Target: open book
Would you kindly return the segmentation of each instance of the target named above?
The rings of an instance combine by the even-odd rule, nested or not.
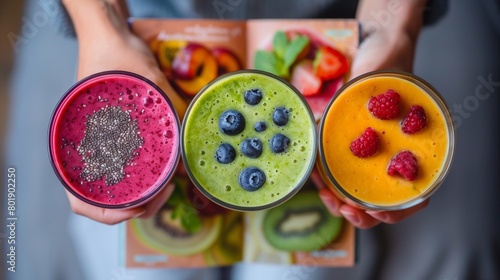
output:
[[[279,206],[269,210],[245,213],[229,211],[205,199],[200,199],[196,189],[187,177],[177,176],[174,180],[177,189],[155,217],[146,220],[136,219],[126,222],[124,227],[124,263],[127,268],[166,268],[223,266],[242,261],[275,264],[318,266],[352,266],[355,262],[355,228],[343,219],[331,216],[319,199],[317,189],[310,180],[295,197]],[[359,43],[358,23],[352,20],[309,19],[291,20],[256,20],[238,21],[159,19],[134,19],[130,21],[133,31],[149,45],[171,85],[188,103],[203,86],[221,74],[242,69],[259,69],[278,75],[291,83],[304,95],[318,122],[329,101],[346,80]]]

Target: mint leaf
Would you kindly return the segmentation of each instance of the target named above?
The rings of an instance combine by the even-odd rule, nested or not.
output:
[[[284,57],[285,51],[289,43],[288,38],[285,32],[281,31],[277,31],[279,32],[276,32],[273,38],[273,50],[277,57],[282,58]]]
[[[166,202],[166,204],[167,204],[174,207],[180,204],[184,201],[183,193],[181,189],[176,186],[175,186],[173,191],[171,195]]]
[[[190,205],[185,203],[182,203],[177,205],[174,209],[172,213],[172,219],[180,219],[181,225],[183,229],[190,233],[195,233],[201,230],[202,225],[202,221],[198,216],[197,210]]]
[[[254,67],[259,70],[266,71],[284,78],[289,78],[289,72],[288,68],[284,66],[283,60],[279,58],[272,52],[267,51],[263,50],[258,50],[255,55],[254,62]]]
[[[258,50],[255,54],[254,62],[254,66],[256,69],[272,73],[278,75],[279,75],[279,73],[276,67],[277,61],[277,59],[274,53],[263,50]]]
[[[284,60],[284,67],[288,69],[289,69],[296,60],[300,53],[306,48],[310,41],[308,37],[306,36],[299,35],[294,38],[290,43],[286,49],[285,52],[283,60]]]
[[[188,186],[186,181],[181,178],[174,177],[173,181],[175,186],[173,191],[170,197],[167,201],[166,204],[173,208],[171,218],[175,220],[180,220],[180,223],[183,229],[190,233],[195,233],[199,231],[202,226],[202,222],[198,215],[197,211],[190,203],[189,199],[185,194],[185,190]]]
[[[290,75],[289,72],[289,67],[286,67],[283,60],[280,58],[279,57],[276,61],[276,69],[278,74],[277,75],[283,78],[288,79]]]

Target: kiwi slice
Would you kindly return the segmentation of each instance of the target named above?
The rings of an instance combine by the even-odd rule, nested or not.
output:
[[[152,249],[161,251],[167,254],[182,256],[190,255],[204,251],[212,245],[217,239],[221,231],[222,223],[222,219],[219,215],[211,218],[203,218],[201,228],[195,233],[190,233],[184,230],[178,219],[172,219],[172,208],[164,207],[154,217],[145,220],[141,219],[133,219],[131,222],[132,228],[138,238],[143,244]]]
[[[275,248],[286,251],[312,251],[321,249],[335,239],[340,233],[342,226],[342,219],[332,216],[328,211],[320,199],[317,191],[304,191],[299,193],[283,204],[269,210],[266,214],[263,221],[263,227],[264,235],[269,243]]]

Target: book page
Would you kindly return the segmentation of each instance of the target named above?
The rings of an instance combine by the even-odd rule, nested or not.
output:
[[[146,219],[135,219],[125,222],[125,257],[125,266],[131,268],[186,268],[220,266],[230,265],[242,259],[243,241],[243,217],[242,213],[230,211],[212,203],[197,190],[187,177],[176,175],[172,181],[175,185],[174,192],[162,207],[153,217]]]
[[[149,219],[134,219],[125,223],[125,266],[132,268],[179,268],[223,266],[232,264],[242,260],[243,240],[243,213],[231,211],[221,207],[210,201],[197,190],[187,177],[177,176],[173,181],[176,185],[173,196],[165,204],[156,215]],[[132,19],[130,23],[133,31],[149,46],[166,78],[179,95],[189,102],[198,91],[209,82],[224,73],[242,69],[246,60],[246,23],[241,21],[195,20],[173,19]],[[197,226],[182,223],[187,220],[194,221]]]
[[[309,104],[316,120],[319,121],[326,107],[336,92],[347,80],[349,76],[350,66],[358,48],[359,38],[358,23],[353,20],[329,20],[301,19],[299,20],[250,20],[247,24],[247,63],[249,67],[273,73],[288,81],[302,93]],[[245,215],[246,230],[245,235],[244,260],[250,262],[303,265],[312,266],[352,266],[355,262],[355,228],[344,219],[340,225],[330,226],[330,230],[324,231],[324,219],[314,224],[306,223],[321,213],[317,205],[318,201],[305,198],[304,193],[318,193],[316,188],[310,186],[311,182],[293,198],[304,198],[296,204],[287,202],[277,207],[280,211],[274,209]],[[302,223],[302,227],[292,228],[289,232],[278,230],[287,223],[292,224]],[[296,214],[297,209],[316,209],[309,212],[305,211],[300,215]],[[278,222],[270,222],[275,215],[283,215]],[[309,220],[304,220],[307,215],[311,216]],[[282,240],[276,240],[280,235]],[[331,233],[338,230],[336,234]]]

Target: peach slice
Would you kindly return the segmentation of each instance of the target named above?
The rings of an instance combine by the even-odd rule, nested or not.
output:
[[[172,70],[172,66],[174,59],[179,51],[185,47],[188,43],[186,41],[178,40],[170,40],[166,41],[159,41],[155,45],[154,41],[150,44],[150,48],[156,47],[156,55],[158,59],[161,69],[167,73],[170,73]]]
[[[239,70],[242,68],[239,60],[235,54],[230,50],[222,47],[212,48],[212,53],[216,60],[218,65],[218,74],[221,75],[230,72]]]
[[[183,49],[178,52],[173,61],[172,66],[174,81],[177,87],[184,93],[189,96],[193,96],[204,86],[209,82],[216,78],[218,73],[217,61],[210,51],[202,45],[194,43],[188,43]]]

